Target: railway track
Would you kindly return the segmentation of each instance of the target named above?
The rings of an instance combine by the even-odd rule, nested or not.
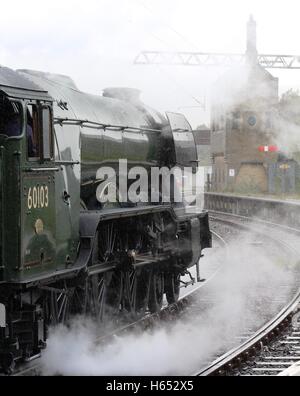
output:
[[[291,289],[291,284],[283,284],[280,292],[283,296],[278,297],[278,307],[282,306],[284,301],[290,299],[289,303],[277,311],[266,314],[266,317],[260,318],[264,322],[258,326],[250,325],[240,326],[239,332],[233,331],[233,339],[228,339],[215,347],[204,359],[199,365],[200,369],[192,373],[196,375],[272,375],[281,371],[295,362],[299,351],[296,344],[299,330],[297,326],[291,326],[292,319],[297,311],[300,294],[295,288],[296,280],[290,293],[286,291]],[[162,323],[166,326],[170,325],[170,330],[177,321],[186,322],[189,317],[200,315],[204,318],[209,316],[214,307],[222,297],[218,296],[215,285],[226,276],[226,271],[221,262],[224,257],[222,253],[222,260],[211,269],[206,281],[207,282],[185,288],[182,296],[178,303],[169,306],[165,305],[160,313],[144,317],[119,327],[112,332],[98,337],[95,343],[106,345],[116,337],[120,337],[134,331],[142,334],[145,330],[154,329]],[[220,247],[228,246],[228,240],[236,239],[237,235],[249,232],[256,234],[256,239],[251,242],[254,250],[267,243],[279,249],[287,256],[299,255],[298,251],[292,247],[293,243],[282,238],[281,232],[286,233],[286,229],[274,232],[274,225],[272,235],[266,234],[265,224],[262,224],[258,231],[257,225],[246,218],[224,216],[213,212],[211,219],[215,226],[214,237]],[[15,376],[41,375],[41,368],[40,359],[21,367],[15,372]],[[296,229],[291,233],[297,239],[300,234]],[[278,345],[282,348],[276,352],[272,345]],[[300,282],[300,275],[296,269],[295,275]],[[275,297],[267,295],[266,299]],[[293,303],[290,298],[293,293]],[[213,326],[218,327],[217,321]],[[183,374],[190,375],[190,371]]]
[[[247,340],[242,344],[219,357],[214,362],[195,374],[198,376],[211,376],[254,375],[272,375],[277,374],[289,367],[294,363],[300,360],[300,348],[299,337],[295,337],[295,333],[299,335],[300,326],[292,327],[291,337],[288,332],[288,329],[291,325],[293,317],[299,312],[300,291],[293,302],[289,303],[276,317],[255,333],[246,335]],[[279,345],[289,345],[289,348],[282,354]],[[296,339],[298,341],[290,341]]]
[[[212,281],[220,269],[221,263],[216,265],[211,267],[206,273],[207,278],[204,283],[196,283],[196,273],[194,279],[194,284],[190,285],[190,277],[183,278],[182,295],[177,303],[170,305],[169,306],[165,300],[162,310],[158,313],[152,314],[148,314],[133,321],[122,318],[121,321],[128,322],[116,328],[112,332],[96,337],[95,344],[105,344],[113,341],[116,336],[120,337],[134,331],[138,332],[142,332],[158,325],[158,324],[176,320],[185,310],[192,300],[194,295],[208,282]],[[16,371],[11,376],[38,376],[42,375],[41,356],[40,356],[30,362],[28,362],[17,367]],[[222,247],[226,247],[227,243],[223,237],[216,232],[212,232],[216,243]]]
[[[259,354],[246,362],[242,365],[239,371],[239,375],[247,376],[254,375],[272,376],[275,375],[284,375],[285,370],[289,368],[294,364],[300,361],[300,321],[298,320],[299,312],[292,317],[292,320],[287,320],[284,330],[279,328],[276,333],[273,337],[274,339],[265,344]]]
[[[241,342],[227,351],[218,354],[212,362],[205,365],[201,370],[197,371],[194,375],[201,376],[210,376],[273,375],[277,375],[281,373],[289,367],[300,360],[300,322],[299,318],[300,306],[300,291],[296,281],[294,286],[291,286],[292,296],[283,309],[258,329],[248,329],[244,333],[236,336]],[[227,225],[234,225],[242,229],[247,229],[252,232],[258,229],[260,234],[265,234],[276,243],[281,245],[283,249],[295,256],[299,255],[299,249],[297,249],[300,233],[298,229],[293,228],[259,220],[254,220],[242,216],[232,215],[216,212],[211,212],[211,220]],[[297,280],[299,276],[299,271],[295,268]]]

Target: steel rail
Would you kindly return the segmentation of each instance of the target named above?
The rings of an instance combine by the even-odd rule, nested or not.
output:
[[[292,317],[299,311],[300,295],[300,288],[293,299],[278,315],[259,330],[248,340],[241,345],[235,348],[218,358],[213,363],[194,375],[195,376],[202,376],[223,375],[227,370],[231,370],[235,365],[239,366],[242,361],[244,356],[248,358],[250,354],[260,348],[261,342],[268,339],[270,334],[278,329],[284,322],[289,323]]]
[[[257,351],[261,349],[262,341],[270,342],[270,335],[290,323],[293,317],[300,309],[300,288],[299,288],[291,301],[272,319],[249,337],[250,338],[240,345],[223,354],[203,369],[193,374],[193,376],[210,376],[225,375],[233,369],[239,367],[243,360],[247,360],[251,354],[257,353]],[[246,220],[253,223],[256,222],[274,227],[275,226],[281,229],[300,235],[300,230],[266,221],[238,215],[214,211],[209,211],[215,215],[224,215],[235,219]],[[211,220],[213,220],[237,226],[237,227],[253,229],[253,228],[246,225],[228,219],[224,219],[215,217],[211,217]],[[295,252],[295,249],[277,238],[267,235],[267,237],[281,243],[285,248]]]

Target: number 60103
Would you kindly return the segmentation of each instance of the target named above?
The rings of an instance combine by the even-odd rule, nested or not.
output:
[[[27,205],[29,210],[34,209],[39,209],[48,208],[49,206],[49,188],[46,186],[39,186],[35,187],[30,187],[28,193],[27,201]]]

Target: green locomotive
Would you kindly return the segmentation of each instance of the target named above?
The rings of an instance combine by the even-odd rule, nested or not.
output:
[[[128,170],[139,164],[149,173],[154,166],[183,166],[196,161],[196,152],[191,130],[182,124],[182,118],[177,115],[166,117],[142,104],[138,97],[138,91],[131,89],[107,89],[101,97],[80,92],[71,79],[64,76],[25,70],[15,71],[0,66],[0,253],[0,365],[4,371],[11,372],[16,361],[34,359],[46,345],[48,326],[66,322],[71,315],[80,314],[92,315],[103,322],[109,317],[123,311],[143,313],[147,310],[155,312],[161,309],[164,293],[169,303],[175,302],[179,296],[180,277],[192,266],[198,265],[202,249],[212,246],[207,213],[187,215],[174,203],[161,202],[135,203],[119,200],[105,204],[98,197],[110,190],[111,182],[98,177],[98,170],[104,166],[118,170],[119,159],[127,159]]]

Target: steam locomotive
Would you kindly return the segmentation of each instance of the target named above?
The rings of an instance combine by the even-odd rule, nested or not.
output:
[[[102,96],[86,94],[80,91],[69,77],[27,70],[14,71],[0,66],[0,313],[0,367],[7,373],[12,372],[17,361],[31,361],[45,348],[49,326],[67,322],[72,315],[90,315],[102,322],[122,311],[143,314],[148,310],[153,313],[161,310],[164,294],[170,305],[179,299],[180,279],[190,267],[198,265],[203,249],[212,246],[207,213],[186,214],[180,204],[163,202],[159,191],[159,202],[137,203],[120,201],[104,203],[98,198],[110,189],[112,180],[99,178],[99,168],[106,166],[119,172],[118,161],[126,158],[129,170],[138,164],[149,172],[155,167],[196,165],[196,149],[191,129],[183,116],[169,113],[166,117],[141,103],[138,90],[110,88],[104,91]]]

